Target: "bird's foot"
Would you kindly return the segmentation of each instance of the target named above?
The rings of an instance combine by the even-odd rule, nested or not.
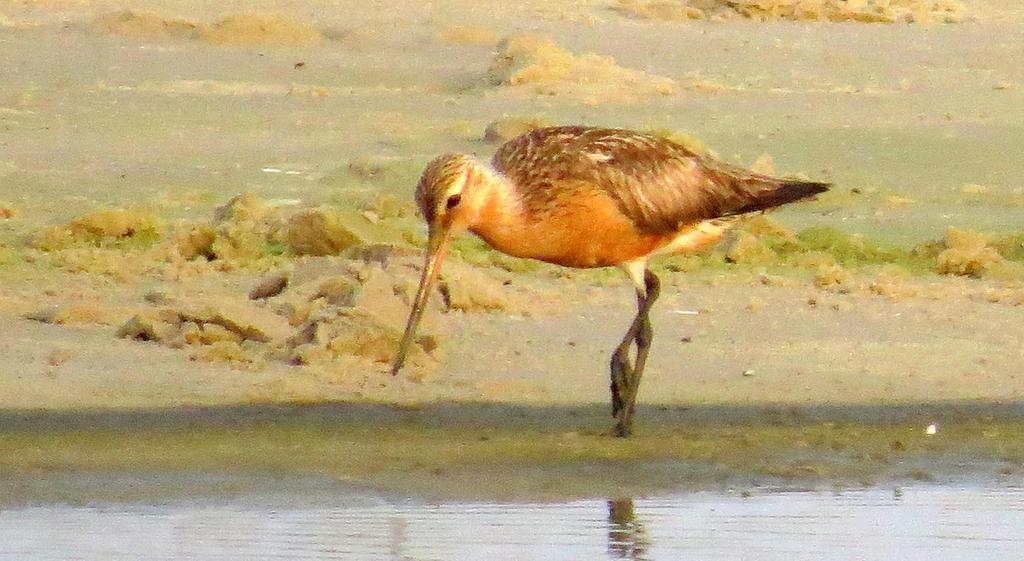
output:
[[[624,438],[628,437],[632,435],[632,429],[630,425],[625,424],[620,420],[613,428],[611,431],[611,436],[618,438]]]

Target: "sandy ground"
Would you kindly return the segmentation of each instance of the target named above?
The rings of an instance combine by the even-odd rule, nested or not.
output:
[[[496,145],[482,139],[489,122],[505,117],[686,132],[726,160],[747,165],[768,153],[776,170],[834,181],[834,192],[773,216],[794,230],[826,225],[902,249],[942,238],[950,227],[989,232],[991,240],[1021,231],[1024,178],[1017,156],[1024,141],[1024,71],[1020,66],[1024,15],[1014,2],[968,3],[970,22],[922,24],[664,21],[628,18],[605,2],[516,2],[483,11],[454,0],[384,9],[368,3],[25,2],[0,7],[0,127],[0,414],[6,423],[6,481],[26,497],[46,495],[32,477],[85,471],[147,469],[160,462],[88,461],[89,451],[55,444],[96,422],[130,434],[137,419],[178,419],[201,406],[198,424],[218,426],[221,411],[273,416],[276,406],[330,406],[324,423],[342,436],[391,424],[391,412],[425,432],[401,432],[385,451],[365,447],[351,452],[397,458],[387,477],[363,466],[276,465],[428,494],[458,493],[508,453],[550,487],[512,486],[542,496],[567,469],[537,460],[573,433],[594,441],[557,461],[602,462],[609,352],[634,313],[632,290],[614,273],[569,274],[505,263],[468,248],[450,283],[466,278],[468,308],[430,311],[438,348],[399,378],[386,376],[388,338],[324,357],[290,340],[319,311],[283,311],[301,287],[245,308],[250,314],[279,313],[284,335],[266,344],[196,319],[195,302],[240,301],[268,272],[302,270],[288,215],[323,204],[358,209],[409,241],[423,233],[407,202],[422,164],[438,152],[460,150],[487,155]],[[944,446],[922,446],[917,464],[972,456],[979,472],[1020,478],[1022,449],[1013,432],[1024,415],[1024,328],[1020,321],[1024,276],[1010,247],[1000,259],[1013,266],[972,270],[974,276],[939,275],[936,268],[844,265],[841,283],[823,282],[821,269],[771,261],[662,272],[666,287],[653,315],[656,339],[641,391],[640,444],[609,454],[657,473],[655,459],[696,457],[702,429],[719,450],[734,449],[736,434],[718,434],[707,426],[756,428],[784,417],[792,433],[764,440],[791,452],[823,423],[888,424],[893,431],[919,431],[932,422],[968,425]],[[450,482],[411,483],[454,460],[439,445],[446,431],[472,441],[493,429],[533,451],[499,447]],[[921,475],[918,467],[837,469],[843,462],[823,440],[810,446],[833,472],[793,469],[792,456],[780,452],[758,476],[860,480]],[[499,40],[513,32],[552,40],[526,79],[493,66]],[[358,306],[383,310],[381,334],[402,323],[403,288],[416,279],[414,251],[405,250],[384,273],[396,293]],[[170,313],[192,344],[160,344],[117,336],[134,315]],[[239,193],[253,193],[287,216],[278,222],[211,221],[215,209]],[[148,217],[108,236],[84,230],[72,220],[107,207],[129,208]],[[181,256],[181,234],[207,224],[216,237],[213,262]],[[620,484],[619,466],[562,488],[568,494],[599,494]],[[668,470],[652,480],[659,489],[686,482],[681,471]],[[654,454],[681,435],[695,447]],[[742,475],[744,454],[716,463]],[[898,438],[886,433],[877,442],[890,455]],[[33,449],[48,451],[26,462],[8,460]],[[242,254],[254,234],[264,253]],[[151,444],[148,433],[137,435],[140,456]],[[400,452],[408,447],[435,450],[421,456]],[[848,433],[844,445],[867,454]],[[152,225],[155,241],[136,235]],[[981,446],[985,431],[1000,444]]]

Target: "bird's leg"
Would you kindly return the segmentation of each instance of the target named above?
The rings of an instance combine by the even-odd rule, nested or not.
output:
[[[613,353],[610,362],[610,384],[612,407],[612,416],[618,418],[623,406],[623,398],[628,392],[629,381],[633,376],[633,366],[629,363],[631,345],[636,339],[638,334],[642,327],[642,316],[641,311],[644,307],[645,293],[637,289],[637,301],[638,313],[624,337]]]
[[[660,294],[660,281],[651,271],[644,269],[643,290],[637,289],[638,313],[623,340],[613,354],[611,362],[612,396],[613,416],[618,420],[613,432],[617,436],[628,436],[631,432],[631,422],[640,380],[644,369],[653,335],[653,331],[649,316],[649,310]],[[633,364],[629,364],[629,348],[635,341],[637,349],[636,358]]]
[[[645,276],[646,297],[638,317],[642,314],[642,320],[635,341],[637,348],[637,354],[629,381],[629,393],[620,421],[628,432],[631,427],[631,422],[640,383],[653,337],[653,330],[649,315],[649,311],[660,294],[660,282],[657,276],[650,271],[646,269]]]
[[[625,337],[613,353],[610,362],[610,385],[612,408],[612,416],[618,418],[623,406],[623,398],[627,390],[629,380],[633,375],[633,370],[629,362],[629,354],[630,346],[636,336],[636,320],[627,332]]]

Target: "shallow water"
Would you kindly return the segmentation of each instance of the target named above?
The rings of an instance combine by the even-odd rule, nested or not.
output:
[[[649,499],[590,500],[547,504],[456,503],[424,504],[341,496],[309,502],[240,500],[225,502],[179,502],[163,505],[112,504],[87,506],[46,505],[0,511],[0,559],[37,560],[204,559],[466,559],[726,559],[730,560],[925,559],[961,560],[1020,559],[1024,547],[1024,489],[922,486],[898,489],[874,489],[833,492],[765,492],[752,495],[700,493]]]

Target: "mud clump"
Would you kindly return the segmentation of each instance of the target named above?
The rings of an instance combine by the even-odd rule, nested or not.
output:
[[[213,249],[213,245],[217,238],[217,232],[213,227],[206,225],[195,225],[181,229],[175,233],[171,241],[171,249],[177,256],[186,261],[190,261],[200,258],[208,260],[213,260],[217,258],[217,254]]]
[[[663,0],[655,1],[629,0],[619,0],[611,9],[625,16],[638,19],[665,20],[669,21],[695,19],[704,19],[709,16],[706,11],[713,7],[714,2],[692,3],[685,0],[679,1]]]
[[[275,309],[297,328],[284,347],[284,354],[291,363],[305,364],[354,356],[381,363],[392,361],[400,340],[416,283],[416,274],[409,261],[397,260],[384,267],[359,261],[326,257],[312,257],[298,264],[292,274],[292,282],[288,290],[273,299]],[[410,354],[411,362],[422,365],[426,363],[430,353],[437,348],[437,340],[431,333],[433,323],[430,318],[440,311],[436,298]]]
[[[180,337],[180,331],[176,323],[171,323],[179,318],[173,315],[162,317],[158,314],[136,314],[118,328],[116,332],[116,337],[144,341],[160,342],[173,347],[184,344],[184,337]]]
[[[537,117],[504,117],[489,123],[485,129],[483,136],[483,141],[494,143],[503,143],[535,129],[551,126],[553,124],[549,120]]]
[[[788,250],[795,245],[796,235],[786,226],[764,215],[756,215],[743,219],[735,228],[732,241],[725,253],[725,260],[731,264],[768,265],[780,262],[782,258],[779,252]]]
[[[219,298],[215,301],[194,301],[178,307],[175,311],[183,322],[190,322],[202,327],[207,326],[214,330],[215,340],[217,332],[232,334],[230,339],[250,340],[263,343],[282,341],[290,335],[291,331],[286,320],[278,315],[264,308],[256,306],[242,300],[234,301],[230,299]]]
[[[289,355],[290,361],[296,364],[307,364],[349,356],[356,356],[380,363],[388,363],[393,359],[402,336],[402,330],[380,323],[376,318],[353,311],[334,309],[324,311],[314,317],[289,342],[290,350]],[[411,363],[421,365],[437,344],[435,339],[430,334],[418,334],[408,358]]]
[[[223,343],[238,345],[249,343],[282,343],[292,334],[292,330],[285,319],[270,311],[241,300],[235,300],[229,298],[201,299],[137,313],[119,327],[116,333],[118,337],[159,343],[172,348],[191,346],[221,345],[223,351]],[[250,344],[246,348],[255,352],[258,346]],[[250,352],[246,361],[253,362],[254,353]]]
[[[196,39],[199,35],[201,24],[185,20],[164,18],[155,14],[125,10],[120,12],[99,16],[88,25],[88,29],[98,33],[147,40]]]
[[[844,268],[838,265],[820,266],[813,279],[813,283],[816,287],[841,292],[846,290],[852,280],[852,274]]]
[[[757,214],[745,219],[739,224],[738,228],[760,238],[771,237],[787,240],[792,240],[796,239],[796,234],[788,227],[784,224],[773,219],[763,214]]]
[[[107,306],[95,301],[86,299],[81,301],[51,305],[25,314],[23,318],[44,323],[59,325],[78,325],[82,324],[111,325],[123,319],[124,310],[116,307]]]
[[[189,261],[201,258],[210,261],[216,261],[224,265],[232,265],[250,262],[269,256],[282,254],[286,248],[283,241],[284,220],[275,209],[265,201],[251,194],[237,195],[214,211],[213,222],[206,224],[183,224],[174,235],[167,249],[169,258]]]
[[[778,260],[778,256],[774,250],[760,238],[748,232],[741,231],[737,235],[734,241],[727,251],[725,257],[727,262],[739,264],[762,265],[774,263]]]
[[[75,219],[69,223],[68,228],[74,235],[79,236],[106,239],[121,239],[143,235],[157,234],[159,230],[157,219],[150,212],[121,209],[104,209]]]
[[[391,362],[403,332],[418,282],[420,262],[418,257],[396,256],[385,264],[333,257],[308,257],[295,265],[288,289],[269,300],[277,313],[286,318],[297,330],[284,347],[284,355],[293,363],[302,364],[353,356],[380,363]],[[524,290],[508,286],[491,271],[478,269],[455,261],[446,262],[435,294],[433,294],[409,359],[415,364],[428,365],[438,352],[436,317],[445,312],[475,313],[500,310],[526,313],[533,301]]]
[[[991,247],[987,237],[977,232],[952,228],[947,233],[945,240],[945,249],[936,256],[936,268],[939,274],[969,276],[979,278],[983,277],[996,266],[1003,263],[1004,259],[995,248]]]
[[[237,45],[254,45],[265,44],[288,45],[299,45],[319,42],[322,38],[320,31],[313,27],[284,14],[260,13],[232,15],[202,29],[200,33],[200,39],[213,43]]]
[[[163,228],[160,221],[151,212],[135,209],[110,208],[98,210],[75,218],[67,224],[48,228],[37,234],[30,242],[31,247],[45,251],[53,251],[78,246],[92,246],[96,247],[132,243],[143,246],[150,246],[161,237]]]
[[[86,30],[96,33],[126,37],[143,40],[165,41],[170,40],[199,40],[219,44],[242,45],[260,45],[264,44],[295,45],[314,43],[323,37],[318,29],[286,15],[270,13],[250,13],[230,15],[215,23],[195,22],[181,19],[165,18],[156,14],[125,10],[120,12],[99,16],[85,26]]]
[[[502,40],[487,72],[487,80],[491,85],[507,87],[544,95],[577,97],[588,103],[617,102],[631,102],[645,97],[670,95],[675,92],[676,85],[673,79],[619,66],[612,57],[589,53],[575,55],[563,49],[551,40],[525,35],[513,35]]]
[[[439,286],[439,290],[446,309],[466,312],[503,311],[528,314],[531,307],[530,299],[527,294],[508,285],[489,271],[468,266],[460,263],[446,263],[446,268],[442,270]]]
[[[719,21],[741,18],[763,21],[780,20],[803,21],[879,23],[958,23],[970,19],[969,10],[958,0],[684,0],[620,0],[611,8],[623,16],[639,19],[662,20],[691,20],[708,19]]]
[[[874,277],[868,282],[868,290],[872,293],[880,296],[884,296],[892,300],[901,300],[907,298],[918,296],[919,291],[916,287],[909,283],[910,275],[908,271],[897,266],[891,265],[885,265],[879,269]]]
[[[376,202],[377,211],[337,207],[321,207],[296,210],[279,207],[251,194],[243,194],[235,197],[215,211],[211,223],[181,224],[166,247],[167,259],[178,264],[195,260],[209,261],[222,268],[234,268],[286,255],[334,255],[379,247],[410,247],[399,230],[382,223],[382,214],[404,216],[409,210],[396,200],[379,197]]]
[[[273,212],[274,208],[264,200],[251,193],[245,193],[233,197],[225,204],[215,209],[213,219],[215,223],[236,222],[258,222],[264,220]]]
[[[399,235],[379,226],[365,214],[354,210],[328,207],[321,207],[303,211],[291,217],[285,230],[284,240],[293,251],[301,255],[336,255],[356,246],[378,243],[393,243],[399,245],[405,245]]]

